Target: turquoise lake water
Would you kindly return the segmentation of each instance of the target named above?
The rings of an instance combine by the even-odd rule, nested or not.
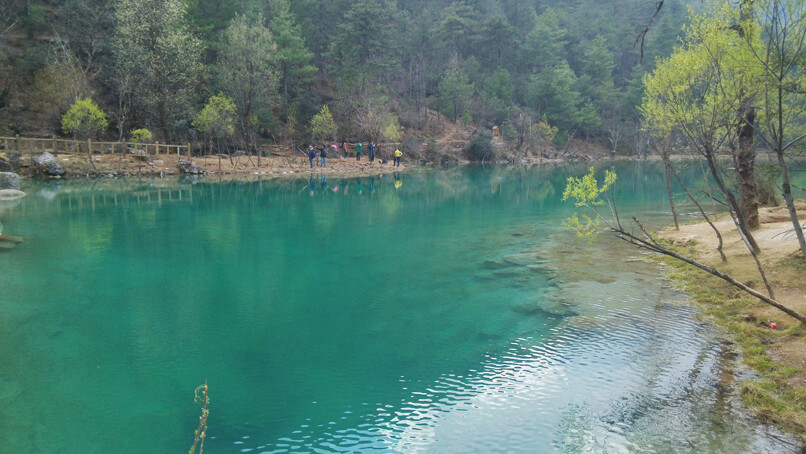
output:
[[[207,381],[211,399],[206,453],[327,452],[795,452],[795,445],[742,414],[720,379],[725,348],[712,329],[696,320],[684,297],[661,278],[661,268],[634,249],[605,238],[591,245],[580,242],[560,225],[574,208],[560,200],[566,177],[585,173],[585,165],[529,168],[462,168],[349,179],[302,175],[297,179],[219,182],[214,179],[25,182],[20,203],[0,205],[1,232],[25,237],[23,244],[0,255],[0,452],[53,453],[181,453],[189,449],[201,409],[193,401],[193,389]],[[617,163],[619,212],[639,215],[655,226],[669,222],[662,168],[656,163]]]

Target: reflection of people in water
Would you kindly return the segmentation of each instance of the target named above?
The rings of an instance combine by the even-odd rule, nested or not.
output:
[[[358,180],[357,187],[358,194],[361,195],[363,191],[363,187],[362,182],[361,180]]]
[[[328,190],[326,175],[323,173],[320,178],[320,188],[323,194],[327,194],[327,188]]]
[[[313,173],[312,175],[311,173],[308,185],[309,192],[310,196],[314,196],[315,192],[315,185]]]
[[[396,189],[399,189],[402,185],[403,184],[398,173],[396,171],[394,174],[394,185]]]
[[[375,192],[375,188],[374,177],[371,177],[370,180],[370,190],[369,188],[370,194],[374,194]]]

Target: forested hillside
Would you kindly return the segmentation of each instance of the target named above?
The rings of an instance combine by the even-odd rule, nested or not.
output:
[[[222,135],[245,144],[260,140],[306,140],[319,136],[379,140],[412,137],[427,139],[440,133],[434,115],[472,127],[502,126],[503,135],[519,146],[536,141],[563,143],[572,137],[607,142],[616,134],[627,138],[638,122],[635,106],[641,102],[641,77],[652,66],[655,56],[670,54],[686,15],[684,0],[667,1],[645,40],[643,61],[635,39],[655,10],[655,3],[642,0],[279,0],[61,0],[57,1],[3,0],[0,10],[0,134],[63,135],[61,117],[77,99],[90,97],[110,118],[102,137],[126,139],[134,129],[147,128],[156,139],[182,141]],[[311,129],[311,119],[326,105],[333,116],[336,129]],[[235,131],[216,130],[216,119],[231,114]]]

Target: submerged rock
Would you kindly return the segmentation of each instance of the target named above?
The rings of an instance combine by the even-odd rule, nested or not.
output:
[[[20,190],[20,177],[16,173],[10,172],[0,172],[0,189],[9,189]]]
[[[511,306],[511,310],[517,313],[528,316],[539,315],[552,315],[564,317],[578,315],[574,309],[572,304],[560,297],[549,295],[544,295],[543,297],[539,297],[529,300],[523,301]]]
[[[482,264],[481,267],[484,269],[499,269],[506,268],[512,266],[511,264],[504,263],[500,261],[490,259],[486,259]]]
[[[13,200],[21,198],[27,195],[23,192],[15,189],[0,189],[0,200]]]
[[[533,265],[542,261],[535,253],[528,253],[523,253],[510,255],[503,258],[504,262],[511,264],[520,266],[524,266]]]
[[[204,169],[200,167],[195,165],[189,161],[179,160],[177,165],[180,172],[186,175],[200,175],[204,174]]]
[[[65,171],[52,154],[48,152],[44,152],[33,157],[32,160],[37,169],[49,176],[59,176],[64,175]]]

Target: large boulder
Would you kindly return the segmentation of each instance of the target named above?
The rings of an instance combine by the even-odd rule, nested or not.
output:
[[[150,156],[143,150],[131,150],[129,153],[133,155],[135,160],[140,160],[138,161],[146,162],[150,160]]]
[[[5,152],[0,154],[0,172],[14,172],[19,162],[20,158],[20,154],[16,152]]]
[[[10,172],[0,172],[0,190],[9,189],[20,190],[20,177],[16,173]]]
[[[180,171],[181,172],[186,175],[200,175],[204,174],[204,169],[200,167],[195,165],[189,161],[179,160],[177,165]]]
[[[64,175],[65,171],[52,154],[48,152],[44,152],[33,157],[33,162],[38,170],[50,176],[59,176]]]

